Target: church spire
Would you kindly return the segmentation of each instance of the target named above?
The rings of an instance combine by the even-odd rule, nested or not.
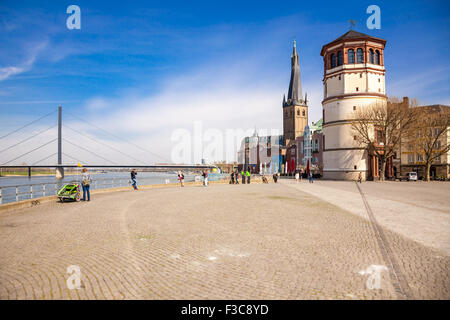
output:
[[[297,53],[296,46],[296,42],[294,39],[293,48],[293,53],[291,57],[291,75],[288,94],[288,103],[295,104],[300,104],[302,101],[302,92],[300,74],[299,61],[299,57]]]

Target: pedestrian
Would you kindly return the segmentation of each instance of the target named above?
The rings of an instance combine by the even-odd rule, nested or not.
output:
[[[359,172],[358,179],[359,183],[362,183],[362,174],[363,173]]]
[[[296,182],[299,182],[299,177],[300,175],[298,171],[296,171],[295,176]]]
[[[136,179],[137,173],[136,169],[134,169],[131,171],[131,175],[132,185],[134,190],[138,190],[137,185],[137,181]]]
[[[249,170],[246,171],[247,180],[247,184],[250,184],[250,178],[251,176]]]
[[[237,169],[234,173],[235,179],[235,184],[239,184],[239,173]]]
[[[230,180],[229,184],[235,184],[234,179],[234,173],[233,171],[230,175]]]
[[[208,185],[208,171],[206,170],[205,169],[202,175],[204,179],[204,186],[207,187]]]
[[[313,183],[313,175],[311,171],[309,174],[309,182],[312,183]]]
[[[245,174],[243,170],[241,170],[241,174],[242,184],[245,184]]]
[[[178,171],[178,179],[180,183],[180,186],[183,187],[184,187],[184,174],[180,171]]]
[[[82,172],[82,181],[83,197],[82,201],[86,201],[86,193],[87,195],[87,201],[90,201],[90,191],[91,177],[89,173],[87,172],[87,168],[83,168]]]
[[[304,170],[300,169],[299,176],[300,182],[302,182],[303,175],[303,171]]]
[[[278,176],[277,173],[274,173],[273,175],[273,179],[274,183],[277,183]]]

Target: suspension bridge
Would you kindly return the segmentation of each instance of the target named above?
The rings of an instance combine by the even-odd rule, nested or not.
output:
[[[57,110],[52,111],[17,128],[0,136],[0,154],[10,151],[34,139],[36,141],[44,134],[57,127],[57,136],[26,151],[0,164],[0,169],[28,169],[28,176],[31,176],[33,169],[40,168],[55,168],[55,173],[57,178],[64,178],[64,168],[77,168],[81,163],[83,167],[90,168],[103,168],[116,169],[120,168],[161,169],[175,170],[178,169],[211,169],[216,167],[215,165],[197,164],[174,164],[169,160],[149,150],[111,132],[93,123],[91,123],[71,113],[68,114],[73,118],[113,139],[114,141],[122,143],[131,149],[138,150],[142,153],[145,153],[162,160],[165,163],[159,164],[152,164],[148,161],[137,158],[129,153],[124,152],[115,146],[102,140],[73,127],[73,125],[63,124],[62,117],[62,108],[60,105]],[[130,162],[122,163],[118,163],[85,146],[78,144],[76,139],[67,139],[63,137],[63,128],[69,130],[76,137],[82,137],[109,149],[115,154],[128,158]],[[2,142],[5,138],[13,136],[38,124],[57,113],[57,123],[43,129],[9,145],[4,147]],[[30,164],[13,164],[17,161],[40,150],[45,147],[54,144],[56,142],[57,146],[56,151]],[[76,156],[63,151],[63,145],[69,145],[82,152],[86,153],[98,159],[99,163],[92,164]],[[56,163],[52,164],[41,164],[45,161],[56,156],[57,158]],[[63,162],[63,157],[71,160],[73,164],[68,164]]]

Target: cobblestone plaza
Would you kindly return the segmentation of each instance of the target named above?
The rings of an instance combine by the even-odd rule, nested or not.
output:
[[[214,184],[207,188],[196,186],[128,191],[94,194],[91,202],[73,203],[43,203],[34,207],[0,214],[0,299],[7,299],[450,299],[450,218],[450,185],[446,183],[367,182],[360,185],[361,193],[354,182],[317,181],[312,184],[282,179],[280,183],[240,185]],[[374,265],[387,267],[380,274],[380,288],[368,288],[365,270]],[[81,274],[81,288],[68,289],[68,266],[78,266]]]

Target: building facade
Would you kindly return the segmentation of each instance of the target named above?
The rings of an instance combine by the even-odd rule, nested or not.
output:
[[[363,174],[363,180],[367,178],[370,171],[376,171],[369,166],[374,163],[373,158],[365,149],[360,147],[355,140],[351,128],[351,124],[355,111],[368,105],[386,101],[385,82],[384,49],[387,41],[351,30],[340,37],[322,47],[321,53],[324,65],[323,87],[324,91],[324,98],[322,102],[323,110],[323,143],[324,147],[323,156],[324,166],[323,173],[325,179],[356,180],[360,172]]]
[[[426,171],[425,158],[423,154],[410,149],[410,142],[407,137],[403,137],[400,144],[399,152],[401,155],[399,164],[400,170],[398,170],[403,177],[409,172],[417,172],[419,179],[426,177]],[[450,151],[448,151],[432,161],[430,169],[430,179],[450,179]],[[443,117],[450,117],[450,106],[442,105],[429,105],[427,106],[422,106],[418,107],[421,112],[428,113],[437,112]],[[443,136],[435,142],[438,150],[440,149],[444,150],[450,145],[450,126]],[[435,128],[429,128],[433,132]]]
[[[303,135],[299,137],[297,137],[295,143],[288,147],[286,154],[286,158],[287,172],[292,174],[300,170],[306,172],[308,165],[311,171],[315,174],[323,175],[323,147],[322,140],[323,142],[322,123],[322,118],[320,120],[305,127]]]

